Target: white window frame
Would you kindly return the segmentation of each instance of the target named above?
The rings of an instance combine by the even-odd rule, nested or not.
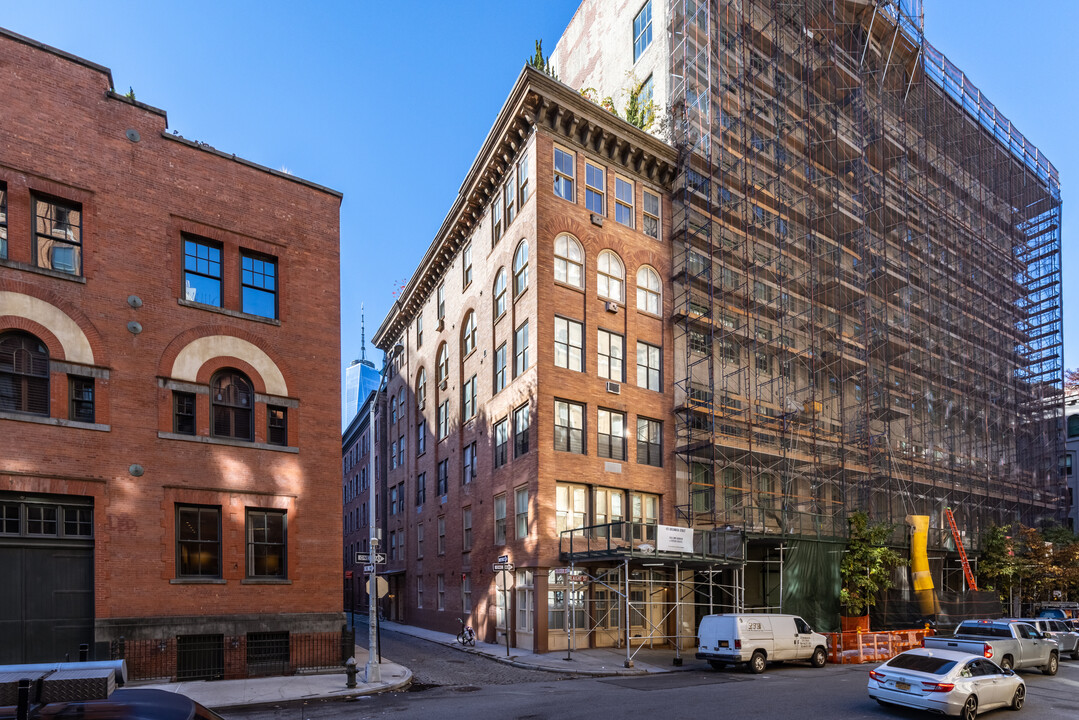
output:
[[[620,303],[623,302],[623,297],[625,281],[625,266],[618,254],[606,248],[599,255],[597,261],[597,293],[600,298]]]
[[[554,270],[554,278],[556,282],[563,283],[577,288],[584,289],[584,273],[585,253],[579,241],[570,234],[561,234],[555,238],[554,253],[555,257]]]

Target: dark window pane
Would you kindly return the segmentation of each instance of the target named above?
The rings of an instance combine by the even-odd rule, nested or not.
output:
[[[221,249],[207,241],[193,238],[184,238],[184,284],[184,296],[186,300],[219,307],[222,305],[221,298]]]
[[[267,410],[268,420],[268,429],[267,440],[269,444],[284,446],[288,445],[287,420],[287,409],[283,407],[268,406]]]
[[[195,435],[195,407],[196,401],[194,393],[182,392],[173,392],[174,404],[174,432],[181,434]]]
[[[95,387],[93,378],[72,377],[70,381],[70,405],[69,416],[71,420],[90,423],[95,422]]]
[[[220,508],[180,506],[177,511],[178,576],[198,576],[219,577],[221,573],[220,556]]]
[[[49,416],[49,355],[46,346],[34,336],[23,332],[10,332],[0,336],[0,410]]]
[[[90,537],[93,535],[92,526],[92,510],[89,508],[77,507],[63,507],[64,525],[64,534],[67,536],[73,536]]]
[[[248,440],[253,440],[252,427],[252,412],[254,396],[250,382],[241,374],[235,371],[225,371],[216,375],[212,381],[211,398],[214,436]]]

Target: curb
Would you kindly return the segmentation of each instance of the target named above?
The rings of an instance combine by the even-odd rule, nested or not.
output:
[[[522,669],[535,670],[557,674],[571,674],[592,677],[638,676],[651,674],[642,669],[604,670],[595,670],[569,667],[559,668],[527,663],[517,660],[512,657],[503,657],[464,647],[455,642],[446,642],[434,640],[427,640],[432,642],[470,654],[487,658],[500,663]]]
[[[314,695],[291,698],[282,698],[270,701],[259,701],[248,703],[236,703],[205,705],[210,709],[216,711],[224,711],[246,709],[267,709],[294,703],[336,701],[349,701],[361,697],[399,690],[411,685],[413,678],[413,672],[405,667],[406,675],[402,680],[394,683],[386,683],[370,689],[359,690],[352,692],[344,692],[327,695]]]

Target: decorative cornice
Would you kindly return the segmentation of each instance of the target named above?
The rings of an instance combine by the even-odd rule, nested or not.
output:
[[[372,338],[374,346],[386,351],[415,315],[462,246],[470,237],[493,193],[499,188],[510,163],[537,127],[555,135],[562,141],[580,146],[603,156],[605,160],[629,173],[639,175],[668,190],[677,172],[677,152],[670,145],[628,123],[584,98],[572,88],[526,65],[522,71],[467,175],[450,210],[401,295]]]

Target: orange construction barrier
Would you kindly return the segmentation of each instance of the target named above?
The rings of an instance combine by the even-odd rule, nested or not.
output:
[[[869,662],[883,662],[900,653],[912,648],[921,647],[923,638],[935,634],[931,629],[897,630],[899,631],[831,633],[826,634],[828,638],[829,662],[836,664],[857,664]]]

